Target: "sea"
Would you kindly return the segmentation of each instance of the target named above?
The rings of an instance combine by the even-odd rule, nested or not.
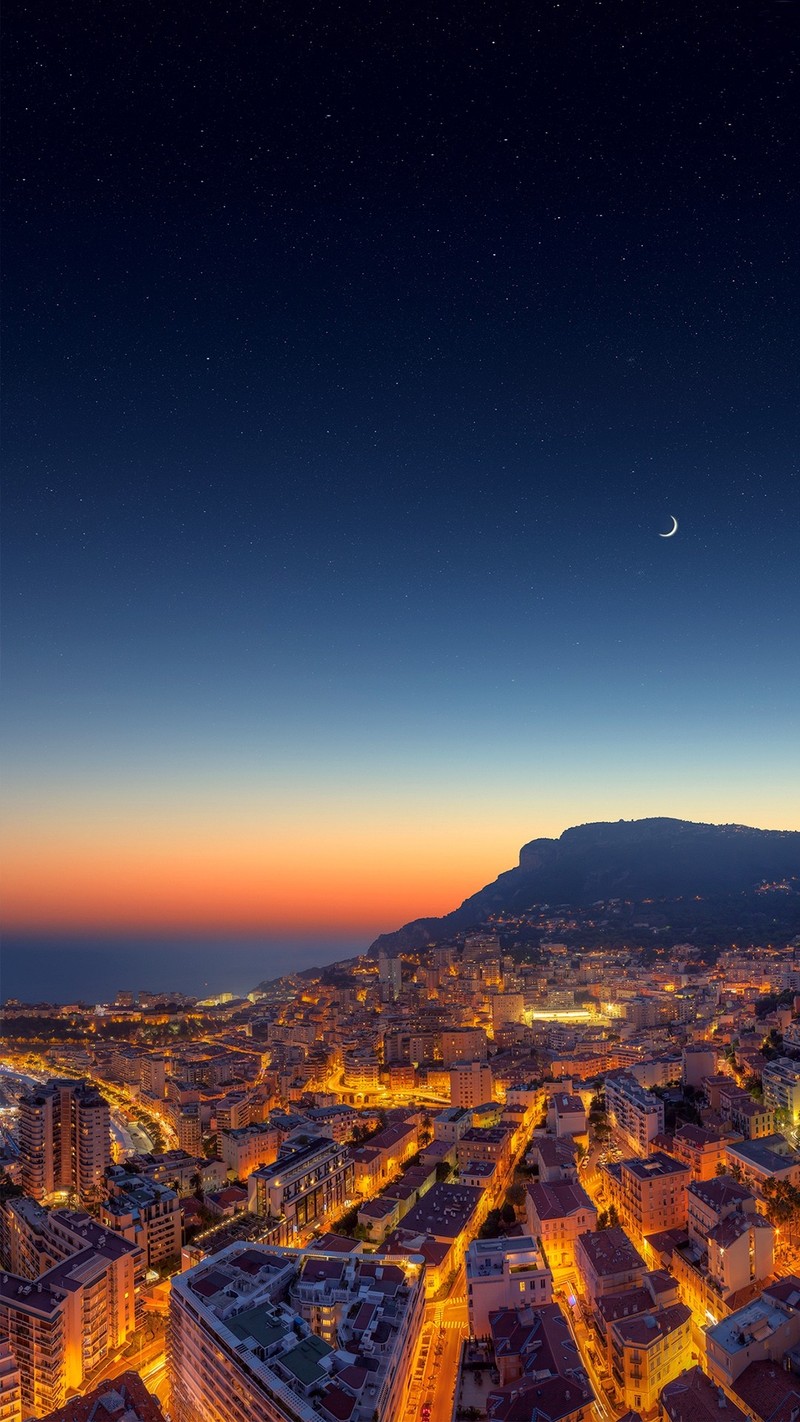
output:
[[[243,997],[259,983],[310,967],[321,966],[365,952],[376,934],[355,937],[329,936],[267,938],[117,935],[93,938],[58,935],[37,936],[6,934],[0,944],[0,1001],[69,1003],[79,1001],[97,1004],[112,1002],[118,990],[184,993],[198,998],[228,992]]]

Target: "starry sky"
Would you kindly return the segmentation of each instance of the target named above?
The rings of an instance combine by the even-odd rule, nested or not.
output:
[[[182,931],[373,934],[419,915],[446,911],[514,861],[521,842],[586,821],[657,814],[800,830],[797,85],[799,6],[774,0],[690,4],[680,0],[544,0],[532,5],[366,3],[11,3],[5,21],[4,602],[5,922],[13,932]]]

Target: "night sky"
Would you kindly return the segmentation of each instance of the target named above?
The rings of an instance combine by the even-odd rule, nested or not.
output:
[[[118,928],[376,932],[418,915],[444,911],[513,862],[522,841],[585,821],[657,814],[800,830],[797,57],[798,4],[547,0],[521,5],[111,3],[11,3],[5,15],[4,694],[6,921],[15,930]]]

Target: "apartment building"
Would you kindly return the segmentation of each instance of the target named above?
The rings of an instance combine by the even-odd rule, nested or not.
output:
[[[782,1134],[774,1135],[726,1145],[726,1158],[730,1169],[737,1167],[744,1181],[759,1189],[768,1179],[783,1180],[800,1187],[800,1153],[793,1149]]]
[[[539,1308],[508,1308],[493,1313],[490,1320],[491,1340],[499,1382],[489,1390],[486,1400],[486,1412],[489,1417],[500,1419],[545,1418],[560,1422],[592,1422],[595,1395],[582,1365],[566,1319],[556,1303]]]
[[[0,1338],[0,1422],[22,1422],[22,1407],[21,1374],[8,1338]]]
[[[182,1240],[182,1222],[179,1196],[171,1188],[127,1171],[122,1167],[114,1167],[108,1174],[109,1197],[100,1204],[100,1222],[141,1248],[147,1269],[156,1269],[164,1260],[180,1255]]]
[[[128,1288],[121,1288],[120,1243],[92,1222],[93,1229],[87,1228],[87,1244],[33,1279],[9,1272],[0,1275],[0,1335],[6,1335],[19,1370],[22,1413],[24,1418],[45,1416],[63,1405],[68,1391],[81,1388],[85,1378],[103,1367],[110,1355],[130,1338],[135,1311],[132,1267],[127,1270]]]
[[[585,1134],[587,1127],[586,1110],[581,1096],[567,1091],[559,1091],[550,1095],[547,1104],[547,1127],[557,1138],[570,1137]]]
[[[368,1199],[395,1177],[402,1167],[418,1150],[419,1135],[417,1123],[414,1119],[390,1125],[373,1137],[363,1146],[350,1148],[350,1156],[354,1169],[354,1193]]]
[[[82,1202],[93,1199],[102,1186],[105,1171],[111,1162],[109,1105],[92,1085],[81,1079],[51,1079],[47,1084],[20,1098],[19,1133],[21,1183],[26,1195],[40,1202],[58,1191],[74,1192]]]
[[[388,1236],[382,1248],[382,1252],[408,1257],[421,1257],[426,1261],[425,1284],[428,1297],[433,1297],[444,1282],[462,1263],[467,1245],[486,1217],[488,1202],[483,1189],[458,1184],[438,1183],[404,1216],[399,1227]]]
[[[685,1226],[687,1218],[687,1188],[690,1181],[689,1167],[663,1152],[657,1151],[646,1159],[632,1158],[606,1168],[610,1197],[623,1224],[637,1244],[641,1245],[648,1235]]]
[[[488,1053],[487,1037],[484,1028],[459,1028],[441,1031],[441,1053],[444,1066],[448,1069],[459,1063],[469,1063],[475,1060],[485,1060]]]
[[[687,1190],[687,1221],[689,1237],[704,1248],[709,1235],[724,1219],[734,1213],[750,1215],[757,1211],[756,1197],[750,1188],[728,1175],[721,1175],[712,1180],[691,1182]]]
[[[169,1353],[172,1383],[171,1408],[173,1422],[354,1422],[397,1422],[405,1409],[424,1306],[422,1272],[397,1261],[313,1251],[301,1254],[254,1245],[234,1245],[173,1280],[170,1304]]]
[[[67,1365],[68,1322],[66,1318],[66,1296],[65,1291],[49,1287],[41,1282],[34,1284],[16,1275],[4,1273],[0,1278],[0,1336],[5,1336],[19,1371],[22,1418],[42,1417],[62,1405],[68,1384],[79,1386],[83,1368]],[[81,1343],[76,1339],[69,1352],[74,1356]]]
[[[504,1172],[510,1163],[513,1135],[513,1131],[509,1126],[498,1125],[492,1126],[474,1127],[465,1132],[459,1141],[456,1150],[458,1164],[461,1169],[470,1162],[483,1160],[494,1163],[500,1173]]]
[[[717,1059],[717,1049],[709,1042],[698,1042],[684,1047],[682,1055],[682,1084],[698,1090],[702,1088],[703,1079],[713,1075],[716,1071]]]
[[[276,1160],[271,1164],[260,1167],[250,1175],[248,1183],[248,1209],[253,1213],[266,1216],[278,1226],[278,1243],[283,1244],[299,1242],[328,1217],[342,1212],[354,1192],[354,1166],[348,1148],[323,1137],[300,1137],[284,1143]]]
[[[528,1184],[526,1195],[526,1221],[529,1234],[540,1242],[548,1265],[555,1270],[572,1269],[575,1263],[575,1245],[579,1236],[596,1229],[598,1211],[583,1188],[573,1180],[548,1181]]]
[[[663,1309],[634,1318],[617,1320],[610,1328],[610,1349],[612,1364],[612,1376],[626,1405],[638,1412],[649,1413],[655,1409],[662,1388],[691,1365],[691,1311],[684,1303],[675,1303]]]
[[[137,1154],[128,1158],[126,1163],[129,1169],[160,1184],[167,1184],[181,1195],[191,1193],[199,1182],[204,1191],[220,1190],[227,1182],[227,1170],[223,1162],[218,1159],[194,1156],[179,1149],[157,1154]]]
[[[565,1181],[577,1182],[577,1150],[571,1138],[554,1139],[549,1137],[542,1137],[534,1139],[526,1158],[538,1171],[539,1182],[550,1183]]]
[[[784,1057],[779,1057],[764,1065],[761,1075],[764,1097],[764,1105],[769,1109],[786,1113],[787,1122],[793,1126],[797,1125],[800,1118],[800,1061]]]
[[[719,1087],[719,1113],[732,1130],[740,1134],[747,1140],[756,1140],[772,1135],[775,1130],[775,1110],[763,1101],[757,1101],[746,1091],[728,1079],[726,1084]]]
[[[765,1289],[762,1295],[706,1330],[706,1366],[710,1379],[727,1391],[733,1388],[740,1375],[754,1362],[769,1361],[780,1365],[785,1355],[800,1344],[800,1280],[795,1278],[778,1280],[778,1286],[794,1285],[789,1296],[797,1301],[793,1304]]]
[[[237,1179],[246,1180],[251,1173],[262,1165],[269,1165],[277,1159],[280,1142],[280,1133],[268,1122],[257,1122],[242,1128],[219,1131],[217,1137],[217,1153],[228,1171]]]
[[[534,1239],[529,1237],[503,1239],[473,1240],[467,1249],[465,1258],[469,1325],[471,1336],[482,1337],[490,1335],[490,1313],[501,1309],[549,1305],[552,1301],[552,1273]]]
[[[725,1140],[719,1132],[687,1123],[677,1128],[671,1139],[669,1153],[688,1167],[693,1181],[711,1181],[725,1165]]]
[[[473,1120],[471,1111],[465,1108],[451,1106],[435,1114],[432,1119],[433,1125],[434,1140],[454,1144],[472,1127]]]
[[[681,1300],[677,1283],[666,1269],[648,1271],[643,1275],[641,1283],[614,1293],[601,1294],[595,1301],[593,1316],[595,1326],[605,1357],[608,1373],[612,1372],[611,1343],[611,1327],[616,1322],[655,1313]]]
[[[604,1230],[586,1233],[578,1237],[575,1248],[575,1264],[581,1291],[592,1309],[602,1296],[641,1286],[647,1270],[643,1259],[621,1227],[613,1227]]]
[[[4,1210],[6,1226],[6,1254],[4,1260],[9,1272],[36,1284],[50,1269],[90,1250],[102,1264],[107,1276],[104,1298],[104,1323],[107,1333],[106,1351],[123,1346],[134,1331],[139,1320],[138,1299],[144,1275],[143,1256],[139,1248],[108,1229],[84,1212],[65,1209],[51,1210],[24,1196],[7,1201]]]
[[[493,1099],[494,1089],[494,1081],[491,1067],[486,1061],[475,1061],[467,1063],[460,1063],[450,1068],[449,1074],[451,1103],[452,1107],[469,1109]]]
[[[610,1125],[622,1133],[635,1153],[643,1157],[648,1155],[654,1138],[664,1132],[664,1104],[660,1099],[640,1085],[636,1079],[628,1072],[608,1074],[605,1084],[606,1108]]]

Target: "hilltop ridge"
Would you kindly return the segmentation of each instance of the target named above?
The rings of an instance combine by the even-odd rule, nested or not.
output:
[[[591,823],[568,828],[558,839],[536,838],[521,847],[518,864],[463,901],[460,907],[441,917],[420,918],[377,937],[369,952],[397,953],[505,918],[516,919],[543,904],[584,908],[604,900],[621,899],[634,903],[666,901],[681,907],[671,915],[682,931],[689,931],[692,917],[707,916],[690,907],[695,900],[712,900],[726,906],[723,918],[728,919],[733,908],[743,921],[765,918],[764,886],[785,884],[778,920],[788,930],[800,931],[800,832],[760,829],[736,824],[714,825],[664,817]]]

